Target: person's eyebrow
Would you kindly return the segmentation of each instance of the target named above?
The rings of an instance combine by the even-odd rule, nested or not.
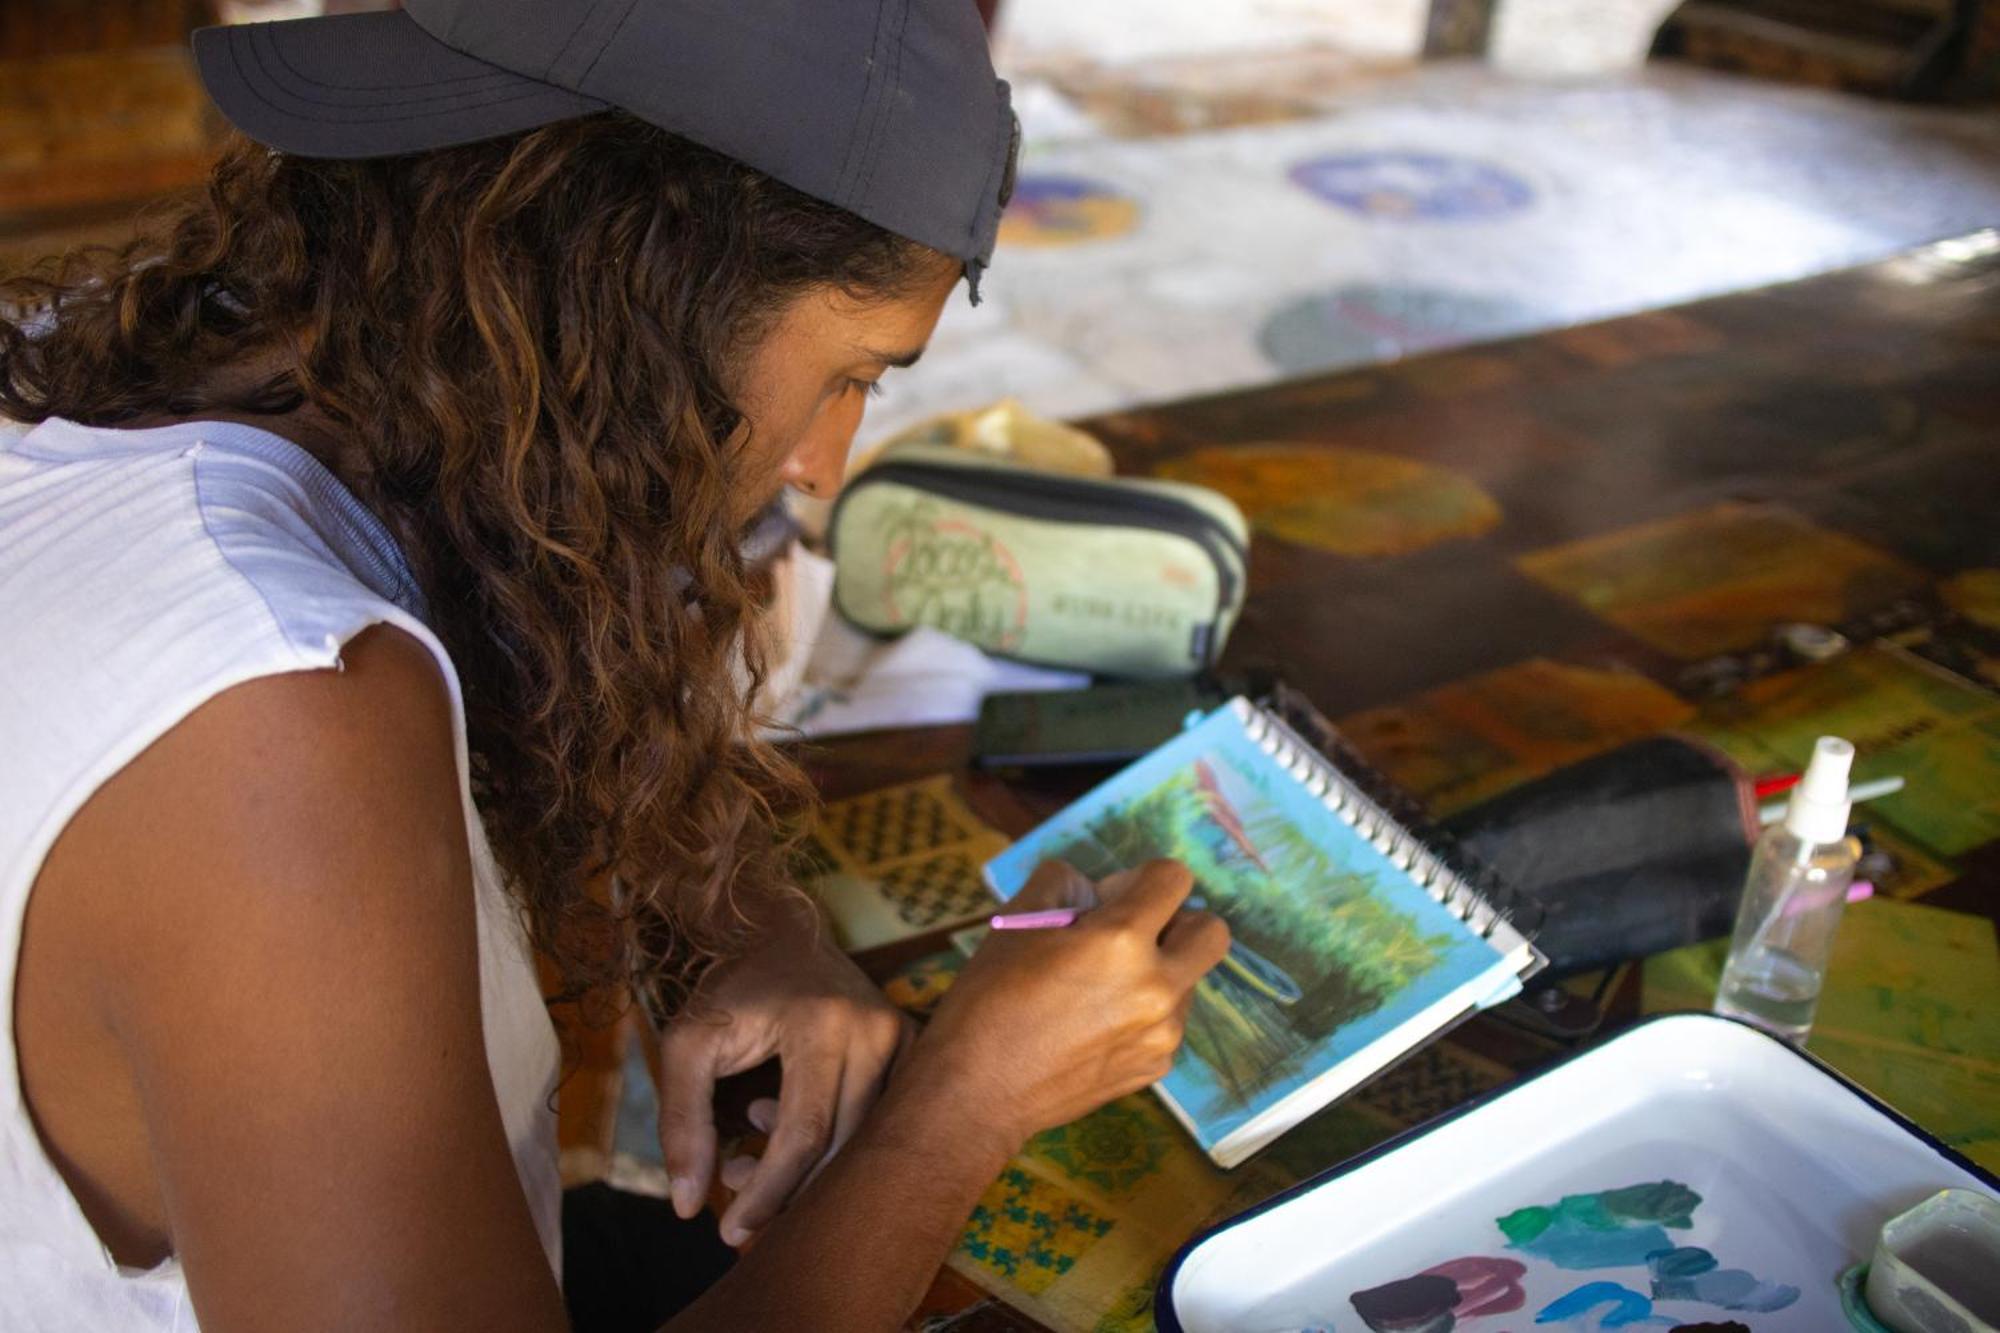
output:
[[[879,362],[889,368],[908,368],[917,363],[926,349],[923,344],[912,349],[899,352],[886,352],[863,348],[856,349],[864,359]]]

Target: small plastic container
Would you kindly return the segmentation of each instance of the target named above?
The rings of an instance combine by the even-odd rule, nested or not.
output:
[[[1873,1315],[1896,1333],[2000,1333],[2000,1201],[1974,1190],[1948,1187],[1883,1226],[1868,1272],[1865,1298]]]

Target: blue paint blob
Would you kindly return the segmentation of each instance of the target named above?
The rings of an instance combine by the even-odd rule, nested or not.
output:
[[[1653,1314],[1652,1301],[1642,1294],[1611,1281],[1596,1281],[1580,1286],[1546,1306],[1537,1314],[1535,1322],[1539,1325],[1579,1319],[1596,1314],[1595,1326],[1604,1330],[1643,1324],[1671,1325],[1674,1321]]]
[[[1679,1247],[1648,1256],[1646,1261],[1652,1275],[1651,1288],[1653,1298],[1697,1301],[1730,1310],[1768,1312],[1786,1308],[1798,1300],[1801,1290],[1789,1285],[1762,1281],[1744,1269],[1721,1269],[1712,1253],[1699,1247]]]

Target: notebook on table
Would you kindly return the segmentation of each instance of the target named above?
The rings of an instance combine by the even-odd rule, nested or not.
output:
[[[1350,751],[1309,743],[1278,711],[1237,698],[1097,787],[987,864],[987,882],[1003,901],[1019,891],[1042,860],[1066,860],[1094,879],[1158,856],[1181,860],[1195,873],[1194,903],[1223,916],[1234,933],[1230,955],[1198,986],[1181,1054],[1155,1090],[1218,1166],[1233,1167],[1301,1121],[1476,1011],[1511,998],[1544,961],[1515,920],[1516,899],[1414,820]]]

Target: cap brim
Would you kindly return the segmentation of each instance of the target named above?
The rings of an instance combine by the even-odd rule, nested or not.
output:
[[[464,55],[436,40],[401,10],[206,28],[193,33],[193,50],[200,77],[223,115],[248,137],[285,152],[314,157],[351,158],[390,156],[474,142],[604,110],[607,104]]]

